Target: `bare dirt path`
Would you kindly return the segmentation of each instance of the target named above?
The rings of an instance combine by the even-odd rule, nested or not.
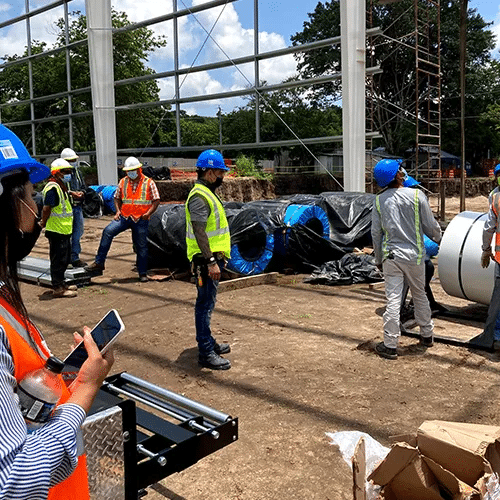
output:
[[[401,338],[398,361],[389,361],[374,355],[373,346],[382,339],[383,285],[328,287],[301,283],[304,276],[281,277],[279,284],[258,286],[220,293],[212,324],[218,340],[231,342],[233,368],[226,372],[214,372],[197,367],[193,319],[194,285],[180,281],[139,283],[132,269],[134,258],[128,232],[114,240],[104,276],[93,280],[93,284],[79,290],[78,298],[39,301],[44,288],[24,283],[22,289],[28,310],[41,328],[55,354],[65,355],[72,341],[71,332],[85,325],[93,326],[109,308],[117,308],[128,328],[117,344],[114,372],[125,371],[240,418],[239,440],[184,471],[162,481],[146,498],[184,500],[351,499],[351,472],[324,433],[345,430],[363,430],[387,446],[392,435],[413,432],[424,420],[435,419],[492,424],[500,423],[499,356],[440,344],[426,351],[412,338]],[[111,218],[87,220],[83,244],[85,260],[92,261],[102,229]],[[436,331],[445,335],[461,334],[467,339],[480,332],[480,324],[436,320]],[[437,299],[444,304],[469,310],[485,318],[487,308],[445,295],[436,278],[432,285]],[[48,258],[47,240],[42,236],[33,255]],[[486,197],[469,203],[468,210],[483,211],[488,207]],[[453,209],[453,199],[446,208]]]

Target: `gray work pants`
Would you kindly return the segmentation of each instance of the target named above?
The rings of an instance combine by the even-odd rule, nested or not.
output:
[[[415,319],[420,328],[420,333],[422,337],[431,337],[433,334],[433,322],[431,318],[431,311],[425,291],[425,267],[423,262],[418,265],[413,263],[390,259],[386,259],[383,263],[383,270],[387,303],[383,317],[384,323],[384,344],[390,348],[396,348],[400,334],[400,309],[405,280],[409,286],[413,298]]]

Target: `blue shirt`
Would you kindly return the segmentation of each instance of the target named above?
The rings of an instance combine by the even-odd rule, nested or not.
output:
[[[9,341],[4,330],[0,325],[0,499],[16,499],[47,500],[49,488],[67,478],[73,471],[77,464],[77,452],[76,435],[85,418],[85,411],[79,405],[68,403],[59,405],[48,423],[28,435],[26,425],[19,408],[19,401],[16,392],[17,383],[14,374],[14,366],[9,347]]]

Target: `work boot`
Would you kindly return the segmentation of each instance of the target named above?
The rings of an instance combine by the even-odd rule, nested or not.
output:
[[[149,280],[148,276],[145,274],[139,276],[139,281],[142,282],[148,282]]]
[[[425,347],[432,347],[434,344],[433,340],[433,336],[432,335],[428,337],[426,337],[420,336],[420,344]]]
[[[380,342],[375,346],[375,350],[378,355],[387,359],[396,360],[397,358],[397,350],[394,348],[389,348],[385,346],[384,342]]]
[[[66,298],[75,297],[78,295],[77,291],[67,289],[62,286],[61,287],[55,288],[52,295],[53,298]]]
[[[198,363],[203,367],[209,368],[215,370],[227,370],[231,368],[231,364],[230,361],[218,355],[215,351],[212,351],[203,357],[200,354]]]
[[[214,352],[219,355],[226,354],[231,352],[231,348],[229,344],[227,343],[215,343],[214,348]]]
[[[93,275],[97,275],[102,274],[105,268],[105,266],[96,262],[93,262],[93,263],[84,267],[84,270],[88,273]]]
[[[72,267],[76,269],[77,268],[83,268],[87,266],[88,264],[85,262],[79,259],[75,260],[76,261],[71,262]]]
[[[75,285],[74,284],[70,285],[65,284],[63,285],[66,290],[75,291],[79,290],[77,289],[79,288]]]

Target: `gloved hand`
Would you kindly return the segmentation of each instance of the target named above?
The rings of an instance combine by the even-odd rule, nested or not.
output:
[[[490,261],[493,256],[491,249],[487,249],[482,252],[481,259],[481,265],[483,268],[487,268],[489,265]]]

